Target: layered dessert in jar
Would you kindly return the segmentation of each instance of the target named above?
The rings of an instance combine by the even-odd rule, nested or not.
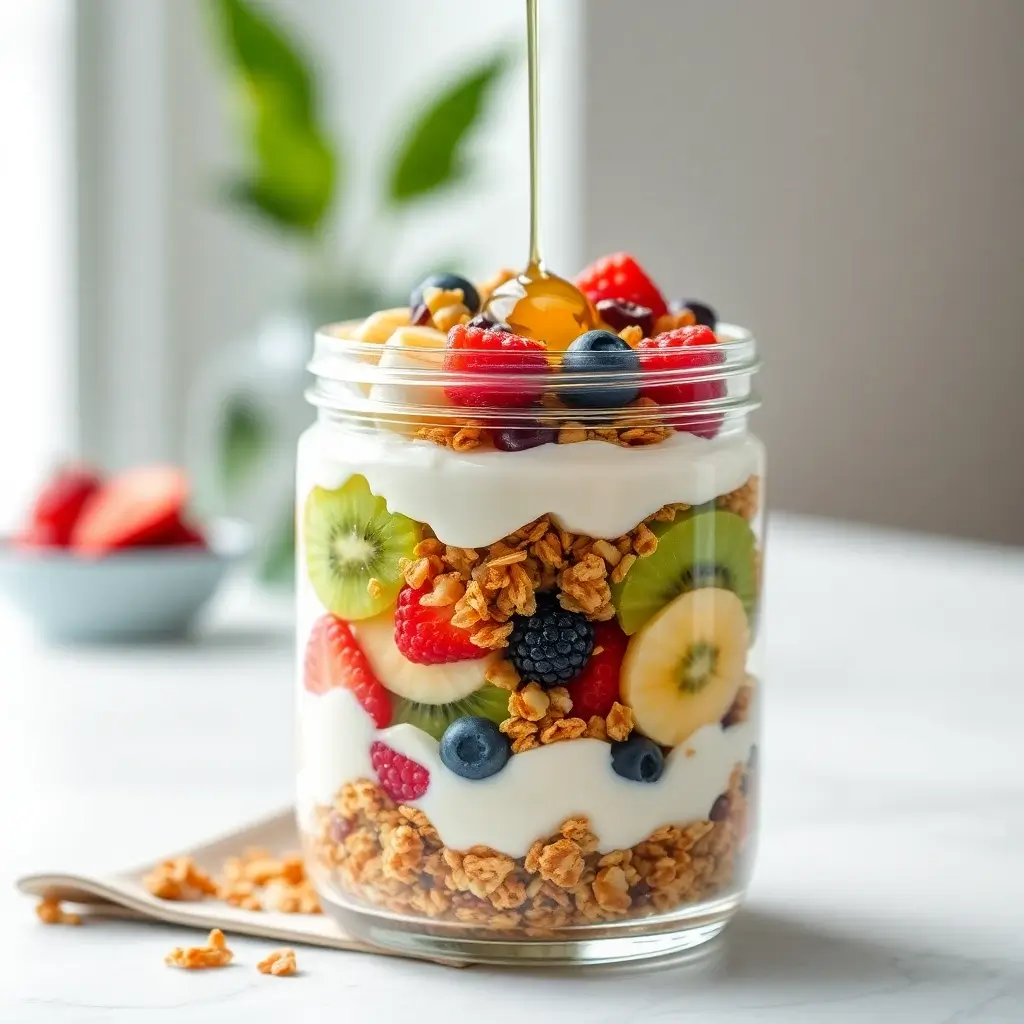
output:
[[[409,306],[322,331],[313,365],[320,416],[299,444],[299,820],[307,858],[326,908],[347,915],[379,915],[406,927],[538,939],[628,921],[673,922],[715,906],[728,918],[750,868],[757,768],[763,449],[746,427],[755,357],[750,335],[722,324],[703,303],[669,304],[633,258],[619,253],[586,269],[573,284],[500,275],[484,284],[436,274],[413,293]]]

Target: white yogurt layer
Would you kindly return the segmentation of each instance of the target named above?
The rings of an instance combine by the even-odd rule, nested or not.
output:
[[[559,525],[574,533],[606,538],[621,536],[663,505],[673,502],[701,505],[742,485],[759,467],[763,451],[759,441],[749,435],[707,439],[680,432],[660,444],[630,450],[601,441],[545,445],[528,451],[509,453],[493,450],[459,452],[384,430],[370,432],[346,431],[319,425],[307,431],[299,446],[299,500],[315,485],[334,490],[356,473],[365,476],[373,493],[385,497],[389,510],[429,524],[444,543],[462,547],[486,547],[538,517],[550,513]]]
[[[654,784],[626,781],[612,770],[609,743],[587,738],[545,746],[511,757],[503,770],[487,780],[471,781],[458,776],[441,763],[437,740],[406,723],[375,733],[372,722],[347,690],[334,690],[320,696],[303,693],[300,700],[300,728],[304,765],[299,778],[300,807],[307,809],[314,804],[330,804],[343,783],[361,778],[376,779],[369,760],[369,746],[375,738],[426,767],[431,776],[426,794],[413,804],[427,814],[444,844],[458,850],[484,844],[513,857],[524,856],[535,839],[552,835],[568,817],[586,816],[604,851],[628,848],[643,840],[661,825],[706,818],[717,796],[726,790],[732,767],[748,758],[757,733],[752,721],[723,730],[719,725],[704,726],[669,755],[662,778]]]

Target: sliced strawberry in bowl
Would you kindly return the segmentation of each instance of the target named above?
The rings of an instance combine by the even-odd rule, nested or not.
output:
[[[600,302],[607,300],[630,303],[649,309],[655,320],[668,311],[668,306],[660,291],[636,260],[629,253],[619,252],[600,258],[582,271],[576,278],[576,285],[595,306]]]
[[[446,385],[445,392],[451,402],[462,407],[481,407],[518,408],[530,406],[536,402],[543,389],[541,383],[523,381],[523,375],[545,375],[549,368],[544,344],[506,331],[467,324],[453,326],[447,338],[444,368],[448,374],[466,374],[466,382]]]
[[[572,715],[586,720],[594,716],[605,717],[619,698],[620,690],[620,672],[629,639],[615,620],[596,623],[594,627],[594,650],[581,675],[567,686],[572,703]]]
[[[470,631],[452,625],[451,621],[455,611],[455,605],[440,606],[430,604],[432,590],[428,585],[418,589],[406,587],[400,592],[395,613],[395,643],[402,655],[409,661],[421,664],[442,664],[482,658],[488,655],[489,651],[472,644]]]
[[[719,366],[725,362],[725,355],[715,333],[709,327],[697,325],[683,327],[641,341],[637,347],[642,372],[652,375],[663,374],[671,376],[673,371],[694,371]],[[727,393],[726,382],[721,379],[699,380],[671,379],[663,382],[652,379],[641,388],[641,395],[664,405],[701,403],[725,397]],[[676,430],[691,433],[710,439],[718,435],[724,417],[719,413],[698,415],[682,414],[674,417],[672,423]]]
[[[153,466],[128,471],[112,479],[91,498],[83,510],[72,532],[71,546],[81,554],[98,555],[124,548],[144,546],[179,520],[188,495],[187,478],[182,470],[168,466]]]
[[[367,659],[347,623],[328,612],[319,618],[314,625],[307,642],[304,661],[304,686],[309,692],[320,695],[337,688],[349,690],[379,728],[385,728],[391,723],[392,707],[388,692],[374,674]]]
[[[166,527],[164,531],[150,537],[146,543],[148,547],[166,548],[177,547],[206,550],[208,546],[205,536],[198,527],[179,516]]]
[[[85,467],[69,466],[58,471],[40,492],[32,509],[29,524],[21,539],[27,546],[66,546],[70,543],[73,531],[86,505],[100,489],[101,481],[97,474]]]

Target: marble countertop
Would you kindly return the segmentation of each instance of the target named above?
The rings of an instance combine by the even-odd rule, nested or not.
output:
[[[273,1022],[406,1020],[429,1024],[485,1018],[491,1024],[549,1021],[619,1024],[685,1021],[742,1024],[843,1024],[866,1021],[906,1024],[998,1024],[1024,1021],[1024,677],[1019,638],[1024,630],[1024,553],[781,517],[773,525],[768,558],[768,657],[762,827],[758,866],[748,901],[718,952],[702,965],[535,972],[526,985],[520,972],[475,968],[457,972],[428,964],[300,948],[300,978],[263,978],[251,967],[268,943],[233,939],[240,966],[197,974],[172,971],[161,963],[165,951],[195,935],[172,928],[110,921],[74,928],[43,928],[10,882],[19,873],[51,867],[113,868],[129,865],[226,829],[290,801],[292,768],[291,659],[286,613],[252,607],[223,609],[203,643],[181,647],[45,651],[4,611],[0,618],[0,1022],[73,1021]]]

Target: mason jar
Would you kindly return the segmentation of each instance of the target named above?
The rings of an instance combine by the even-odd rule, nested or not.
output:
[[[562,353],[526,354],[501,349],[453,354],[440,331],[408,324],[408,311],[396,310],[367,325],[335,325],[317,334],[309,398],[318,412],[298,451],[298,816],[305,854],[324,908],[349,933],[379,947],[476,962],[607,962],[659,955],[697,946],[720,932],[738,908],[751,870],[757,803],[757,749],[763,688],[761,602],[764,543],[764,450],[748,427],[758,355],[750,332],[722,324],[700,358],[652,349],[629,370],[582,370]]]

